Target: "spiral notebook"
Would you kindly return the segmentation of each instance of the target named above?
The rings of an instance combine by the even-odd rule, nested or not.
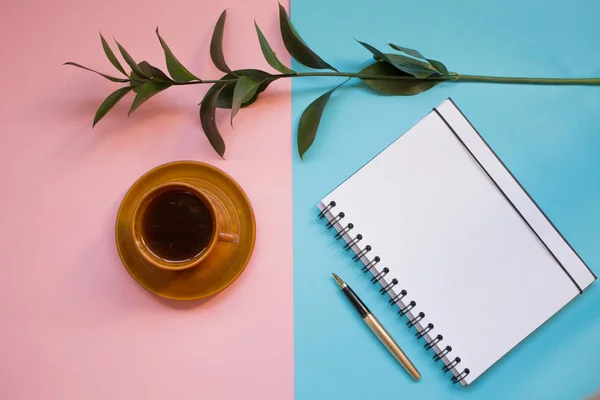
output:
[[[398,307],[398,312],[437,361],[441,361],[445,372],[451,371],[453,383],[470,384],[521,341],[578,295],[597,278],[452,101],[448,99],[325,197],[319,203],[320,217],[328,219],[327,226],[337,230],[336,238],[345,241],[344,247],[352,251],[381,292],[389,295],[388,302]]]

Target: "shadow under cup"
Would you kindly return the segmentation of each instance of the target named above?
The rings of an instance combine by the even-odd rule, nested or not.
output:
[[[132,232],[138,253],[151,264],[159,268],[170,270],[182,270],[196,266],[206,258],[214,247],[217,241],[235,243],[239,242],[239,237],[235,234],[220,231],[218,214],[209,197],[201,190],[192,185],[181,182],[173,182],[156,186],[144,195],[136,207],[132,221]]]

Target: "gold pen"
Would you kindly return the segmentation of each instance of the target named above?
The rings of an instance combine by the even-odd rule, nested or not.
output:
[[[339,276],[334,273],[331,273],[339,286],[361,316],[363,320],[369,327],[372,331],[402,366],[411,376],[414,380],[418,380],[420,378],[420,374],[412,363],[400,348],[391,336],[380,323],[355,293]]]

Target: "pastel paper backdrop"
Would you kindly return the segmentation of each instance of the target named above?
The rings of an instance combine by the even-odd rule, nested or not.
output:
[[[319,200],[449,96],[453,99],[598,276],[600,272],[600,135],[600,87],[551,87],[481,84],[443,84],[415,97],[384,97],[350,83],[332,95],[313,146],[301,161],[294,152],[295,390],[296,400],[341,398],[352,399],[583,399],[600,390],[600,287],[597,282],[470,386],[465,388],[450,383],[450,377],[414,337],[414,332],[369,282],[316,215]],[[600,77],[599,2],[523,1],[486,2],[471,0],[456,2],[433,0],[426,3],[402,0],[379,0],[375,2],[296,0],[292,2],[292,21],[312,50],[342,71],[357,71],[372,61],[370,54],[352,38],[383,48],[389,42],[418,49],[428,57],[443,61],[450,70],[466,74],[555,77]],[[422,373],[422,380],[414,383],[359,319],[333,281],[330,272],[336,272],[351,285],[386,326]],[[311,101],[338,83],[340,79],[302,79],[293,81],[292,121],[295,129],[302,111]],[[452,286],[439,293],[439,300],[452,303]],[[454,304],[458,314],[462,305]]]
[[[61,64],[70,60],[107,72],[114,70],[102,52],[98,30],[111,42],[113,34],[139,62],[144,59],[166,70],[162,50],[153,30],[157,27],[178,58],[200,77],[216,79],[222,75],[212,64],[207,53],[213,28],[222,10],[229,8],[224,44],[227,60],[232,68],[269,68],[262,57],[253,26],[254,17],[285,61],[277,20],[277,3],[266,1],[96,1],[59,0],[50,2],[26,0],[4,2],[0,19],[0,34],[3,39],[0,151],[1,200],[0,247],[2,286],[0,293],[0,399],[261,399],[268,397],[287,400],[293,396],[293,344],[290,104],[289,81],[276,82],[255,105],[239,112],[232,131],[227,111],[218,112],[217,118],[227,145],[226,161],[217,158],[200,128],[197,106],[208,86],[174,87],[154,97],[127,119],[131,93],[92,130],[92,121],[96,108],[117,85],[84,71]],[[114,242],[115,217],[120,201],[131,184],[146,171],[164,162],[186,159],[204,161],[223,169],[241,184],[253,204],[257,221],[257,240],[253,258],[241,277],[223,292],[203,302],[183,303],[161,300],[138,286],[121,265]]]

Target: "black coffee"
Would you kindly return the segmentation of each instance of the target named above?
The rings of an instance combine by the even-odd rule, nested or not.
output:
[[[201,199],[194,194],[181,188],[161,194],[153,199],[146,210],[142,223],[142,236],[147,247],[159,258],[172,261],[185,261],[193,258],[202,252],[209,244],[213,235],[214,228],[210,210]]]

